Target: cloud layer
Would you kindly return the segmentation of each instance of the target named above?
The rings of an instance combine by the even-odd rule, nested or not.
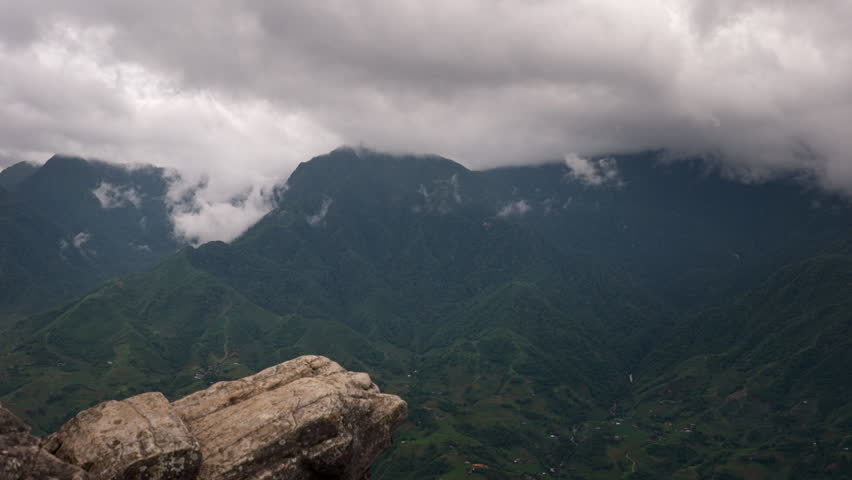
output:
[[[369,145],[377,149],[441,153],[474,168],[564,159],[572,151],[581,157],[646,149],[666,149],[676,155],[708,155],[733,174],[753,180],[792,170],[807,171],[826,187],[852,193],[852,88],[852,36],[846,22],[852,15],[852,3],[842,0],[799,2],[761,0],[650,0],[640,1],[486,0],[281,2],[216,0],[200,3],[187,0],[136,2],[36,0],[0,3],[0,157],[0,163],[19,159],[42,160],[57,151],[128,162],[149,162],[180,168],[188,186],[204,183],[193,203],[178,220],[179,231],[204,240],[229,237],[269,209],[263,193],[301,161],[345,143]]]

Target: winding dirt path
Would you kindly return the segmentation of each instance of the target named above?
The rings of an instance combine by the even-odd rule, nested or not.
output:
[[[629,452],[625,454],[625,458],[629,460],[632,464],[631,469],[631,473],[635,473],[637,470],[637,462],[630,456]]]

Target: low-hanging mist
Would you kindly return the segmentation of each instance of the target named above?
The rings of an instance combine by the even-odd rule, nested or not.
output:
[[[0,4],[0,121],[0,167],[21,160],[42,160],[59,151],[112,161],[152,163],[178,169],[182,180],[172,192],[179,196],[192,188],[191,202],[175,209],[176,232],[191,241],[229,240],[269,210],[267,193],[301,162],[344,143],[392,151],[436,152],[478,169],[482,168],[662,148],[675,157],[706,156],[732,176],[753,181],[797,171],[833,191],[852,192],[852,141],[846,131],[852,122],[852,52],[846,20],[852,12],[847,1],[801,3],[761,1],[690,2],[679,0],[573,2],[527,1],[349,2],[149,2],[137,4],[79,0]]]

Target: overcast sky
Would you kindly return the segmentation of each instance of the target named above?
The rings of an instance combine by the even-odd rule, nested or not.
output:
[[[179,168],[188,179],[210,178],[195,207],[202,213],[175,217],[178,232],[205,240],[232,237],[269,208],[261,189],[284,177],[300,162],[344,144],[362,144],[378,149],[442,154],[474,168],[659,148],[678,154],[710,154],[744,178],[761,178],[793,169],[807,169],[827,188],[852,192],[852,4],[847,0],[695,0],[444,0],[166,1],[0,0],[0,167],[19,160],[44,160],[57,151],[121,162],[146,162]],[[251,199],[239,208],[226,202],[237,193]]]

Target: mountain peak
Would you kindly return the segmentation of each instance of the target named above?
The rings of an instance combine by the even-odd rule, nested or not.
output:
[[[22,161],[8,167],[1,171],[0,172],[0,187],[6,190],[12,191],[22,182],[37,171],[41,167],[38,165],[30,162]]]
[[[295,180],[304,175],[321,175],[331,181],[335,181],[339,178],[347,182],[353,179],[348,174],[366,174],[378,178],[389,176],[451,175],[455,173],[468,172],[467,168],[456,162],[438,155],[430,154],[399,154],[376,151],[363,147],[342,146],[326,154],[315,157],[308,161],[300,164],[291,176],[291,180]]]
[[[445,182],[471,173],[467,168],[449,159],[435,155],[395,154],[380,152],[361,147],[356,148],[344,146],[300,164],[288,179],[288,197],[315,197],[321,200],[324,195],[330,197],[375,198],[380,191],[392,196],[406,196],[417,195],[421,185],[430,185],[436,182]]]
[[[441,167],[468,171],[465,167],[454,161],[436,154],[396,153],[380,151],[361,146],[354,147],[343,145],[326,154],[315,157],[301,165],[317,163],[331,163],[340,164],[347,163],[349,167],[364,167],[373,168],[377,167],[394,168],[407,168]]]
[[[45,163],[45,167],[50,166],[55,168],[58,166],[80,166],[87,165],[90,163],[82,157],[78,156],[62,154],[55,154]]]

